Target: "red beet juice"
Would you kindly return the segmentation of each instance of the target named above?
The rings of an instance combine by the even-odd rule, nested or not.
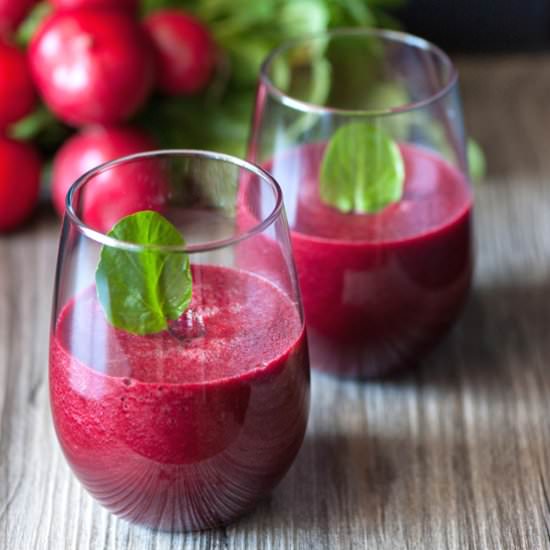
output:
[[[318,172],[325,146],[318,144],[303,147],[286,154],[268,166],[281,185],[289,214],[293,247],[306,316],[312,366],[338,375],[358,377],[376,376],[414,364],[442,337],[457,316],[465,300],[471,282],[471,223],[472,197],[469,184],[462,174],[443,159],[423,148],[407,145],[400,146],[405,166],[406,179],[402,199],[373,214],[343,213],[322,201],[319,195]]]
[[[303,440],[309,408],[309,370],[303,323],[296,305],[281,291],[265,279],[244,271],[205,265],[193,265],[193,301],[181,319],[172,324],[169,331],[142,337],[113,328],[106,320],[93,287],[69,301],[60,311],[50,343],[50,386],[53,417],[61,446],[72,468],[88,491],[109,510],[129,520],[170,531],[200,529],[227,523],[249,509],[273,488],[290,466]]]

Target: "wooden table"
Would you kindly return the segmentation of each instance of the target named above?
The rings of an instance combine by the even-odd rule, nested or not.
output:
[[[363,384],[347,383],[319,375],[313,375],[313,405],[308,435],[294,467],[276,491],[251,514],[228,528],[201,534],[171,535],[129,525],[109,515],[90,499],[73,477],[56,444],[48,408],[47,375],[48,326],[57,240],[57,221],[46,211],[25,231],[0,240],[0,544],[2,550],[170,549],[341,548],[396,549],[550,549],[550,56],[459,59],[468,127],[486,149],[490,170],[488,180],[476,189],[478,258],[476,284],[464,316],[450,336],[421,368],[391,381]]]

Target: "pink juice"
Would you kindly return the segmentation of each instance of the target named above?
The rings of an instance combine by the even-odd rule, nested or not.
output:
[[[469,289],[472,269],[471,250],[471,221],[472,197],[468,182],[460,173],[443,159],[421,148],[408,145],[401,146],[405,164],[406,178],[403,199],[374,214],[343,213],[321,201],[318,186],[318,171],[324,149],[324,144],[301,147],[282,157],[269,166],[282,187],[290,217],[292,241],[306,316],[312,366],[343,376],[366,377],[383,374],[415,363],[441,338],[459,313]],[[296,169],[300,175],[296,185]]]
[[[296,307],[284,293],[265,279],[244,271],[204,265],[193,265],[193,301],[187,312],[164,333],[141,337],[113,328],[106,320],[92,287],[66,304],[60,312],[51,341],[50,393],[54,422],[64,454],[86,489],[112,512],[132,521],[167,530],[201,529],[227,523],[249,509],[275,486],[290,466],[301,445],[306,427],[309,404],[309,373],[303,323]]]

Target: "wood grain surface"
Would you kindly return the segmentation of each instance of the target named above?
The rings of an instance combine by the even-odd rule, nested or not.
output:
[[[106,513],[80,488],[60,453],[50,419],[47,390],[47,352],[51,297],[57,245],[57,221],[46,208],[27,229],[0,240],[0,550],[291,549],[550,549],[550,100],[550,56],[459,59],[467,126],[484,146],[489,162],[489,177],[476,190],[477,269],[475,286],[463,318],[442,345],[420,368],[389,381],[364,384],[342,382],[320,375],[313,375],[313,405],[308,435],[294,467],[275,492],[250,515],[226,529],[198,534],[174,535],[131,526]]]

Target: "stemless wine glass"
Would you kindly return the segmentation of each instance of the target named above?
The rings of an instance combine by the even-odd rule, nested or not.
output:
[[[366,377],[384,374],[415,363],[438,341],[459,314],[471,282],[471,221],[472,197],[465,156],[464,133],[455,69],[447,56],[437,47],[419,38],[399,32],[358,29],[341,29],[288,42],[272,52],[262,66],[248,157],[271,172],[282,187],[305,310],[312,366],[341,376]]]
[[[131,156],[102,165],[75,182],[68,195],[59,253],[50,346],[50,390],[53,419],[60,444],[73,471],[91,495],[112,512],[128,520],[164,530],[195,530],[226,524],[249,509],[278,483],[293,461],[303,441],[309,409],[309,367],[301,302],[280,187],[269,174],[249,163],[226,155],[195,151],[160,151]],[[190,263],[192,299],[185,311],[160,330],[144,334],[113,325],[105,313],[123,302],[130,307],[141,307],[150,294],[136,292],[144,264],[160,262],[164,270],[148,285],[172,298],[185,275],[186,257]],[[138,210],[155,210],[181,232],[186,244],[153,244],[137,239],[119,240],[107,227]],[[100,207],[93,200],[110,185],[121,199]],[[137,177],[150,196],[133,197],[142,205],[128,200]],[[269,262],[259,252],[267,247],[271,252]]]

